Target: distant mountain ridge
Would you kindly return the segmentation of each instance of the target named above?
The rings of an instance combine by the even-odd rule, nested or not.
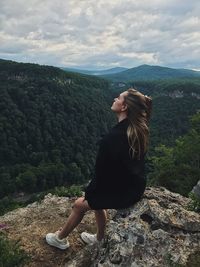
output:
[[[110,80],[114,82],[124,82],[136,80],[160,80],[164,79],[191,78],[196,78],[200,77],[200,71],[198,71],[187,69],[179,69],[160,66],[157,66],[144,64],[139,66],[128,69],[129,68],[119,67],[113,68],[105,70],[87,70],[71,68],[60,68],[63,70],[70,72],[74,72],[89,75],[100,76],[106,79]]]
[[[122,82],[135,81],[158,80],[168,79],[191,78],[200,78],[200,71],[197,71],[189,69],[179,69],[167,67],[156,65],[150,65],[145,64],[135,67],[129,69],[124,67],[117,67],[109,69],[103,70],[86,70],[77,68],[73,68],[61,67],[60,68],[51,66],[45,66],[52,70],[60,69],[69,72],[88,75],[97,76],[109,80],[113,82]],[[0,62],[6,64],[9,62],[11,62],[14,64],[20,64],[20,63],[13,61],[9,61],[1,59],[0,58]],[[27,64],[31,64],[35,66],[39,66],[38,64],[26,63]]]
[[[142,80],[157,80],[175,78],[192,78],[199,77],[200,79],[200,72],[187,69],[175,69],[167,67],[146,65],[147,64],[132,68],[116,74],[103,75],[103,78],[118,82],[120,81],[127,82],[125,81]]]
[[[70,72],[75,72],[84,74],[97,76],[104,75],[115,74],[123,71],[128,70],[128,68],[120,67],[116,67],[114,68],[103,70],[87,70],[72,68],[60,68],[63,70]]]

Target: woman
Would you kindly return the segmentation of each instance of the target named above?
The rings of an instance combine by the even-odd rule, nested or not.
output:
[[[146,96],[134,89],[130,88],[119,95],[114,101],[111,108],[116,114],[118,119],[118,124],[112,128],[110,132],[102,138],[96,160],[95,171],[95,176],[88,185],[85,191],[85,197],[78,198],[75,202],[71,213],[66,223],[63,228],[55,233],[50,233],[46,235],[46,240],[49,245],[57,247],[61,249],[65,249],[69,247],[69,243],[66,237],[81,221],[86,211],[94,209],[97,226],[97,234],[91,234],[84,232],[81,235],[82,240],[88,244],[92,244],[102,240],[104,235],[107,217],[105,209],[118,209],[127,208],[139,201],[143,194],[146,186],[146,182],[144,174],[144,160],[148,145],[148,137],[149,133],[148,124],[151,112],[151,98]]]

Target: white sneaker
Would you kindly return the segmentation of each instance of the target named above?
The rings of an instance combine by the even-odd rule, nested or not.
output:
[[[97,238],[96,234],[90,234],[86,232],[82,232],[81,235],[81,239],[87,244],[94,244],[99,242],[97,239]]]
[[[60,239],[58,237],[58,231],[54,233],[48,233],[46,236],[46,242],[50,245],[58,248],[63,250],[67,249],[70,245],[67,239],[68,238]]]

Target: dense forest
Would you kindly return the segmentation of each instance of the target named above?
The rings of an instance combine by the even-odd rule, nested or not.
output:
[[[200,175],[200,111],[198,113],[192,116],[190,120],[190,127],[187,133],[180,137],[175,140],[175,145],[170,147],[163,144],[155,148],[155,155],[151,157],[153,167],[153,171],[150,173],[149,178],[151,184],[154,185],[164,186],[172,191],[177,192],[188,197],[188,193],[190,193],[194,185],[198,182]]]
[[[97,148],[96,143],[102,134],[109,130],[108,129],[115,121],[113,115],[110,111],[111,95],[108,91],[108,83],[104,80],[87,76],[65,72],[56,68],[31,64],[21,64],[5,61],[0,61],[0,77],[1,81],[0,98],[0,197],[19,191],[31,192],[40,191],[59,185],[77,183],[82,183],[88,180],[93,169],[95,158],[95,153]]]
[[[171,167],[186,165],[185,161],[179,162],[180,156],[178,150],[185,148],[179,144],[184,143],[186,148],[194,140],[198,140],[199,133],[193,124],[189,124],[192,118],[200,123],[197,118],[200,107],[200,78],[159,80],[155,81],[130,81],[122,88],[104,79],[65,71],[55,67],[18,63],[10,61],[0,60],[0,194],[0,198],[20,192],[30,193],[44,191],[61,185],[84,184],[91,178],[97,150],[97,143],[101,135],[105,133],[117,122],[115,117],[110,110],[113,98],[128,87],[133,86],[145,94],[153,96],[153,112],[150,127],[151,132],[149,153],[147,160],[147,174],[151,183],[163,185],[171,189],[186,195],[195,183],[199,174],[199,165],[195,167],[193,178],[186,181],[189,185],[180,190],[179,184],[183,177],[177,173],[171,173],[170,179],[163,166],[170,170],[171,166],[165,164],[169,149],[173,159]],[[196,137],[187,142],[183,141],[195,131]],[[176,186],[172,186],[174,177],[176,177]],[[191,169],[187,167],[188,178]],[[194,143],[191,147],[191,156],[194,146]],[[161,166],[164,171],[161,173]],[[196,152],[198,158],[199,152]]]

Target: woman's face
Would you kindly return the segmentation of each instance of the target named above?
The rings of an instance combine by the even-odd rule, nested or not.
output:
[[[114,98],[114,101],[111,107],[112,110],[117,113],[120,113],[126,110],[127,108],[125,103],[125,99],[124,98],[128,93],[129,92],[125,91],[123,92],[116,98]]]

